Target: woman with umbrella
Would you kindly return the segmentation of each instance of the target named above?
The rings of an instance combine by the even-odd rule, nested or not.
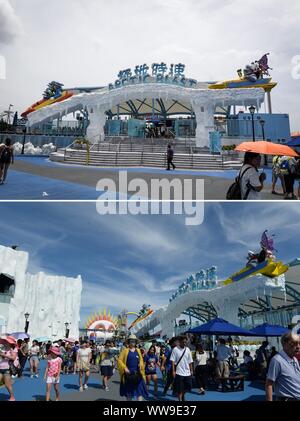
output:
[[[16,346],[16,342],[14,338],[10,336],[0,338],[0,344],[2,345],[0,348],[0,383],[4,382],[9,394],[9,401],[15,401],[15,399],[12,386],[10,368],[10,362],[13,362],[16,358],[16,353],[12,349]]]
[[[263,184],[266,178],[264,173],[259,174],[258,169],[261,163],[261,154],[266,155],[296,157],[299,155],[291,148],[287,146],[265,141],[260,141],[256,142],[243,142],[234,149],[240,152],[245,152],[244,160],[244,164],[240,172],[239,179],[242,199],[247,200],[259,200],[260,198],[259,192],[263,189]],[[286,185],[286,193],[289,193]]]
[[[120,396],[125,396],[129,402],[134,398],[140,401],[147,397],[147,391],[145,383],[145,371],[143,358],[140,350],[137,346],[138,339],[135,335],[131,334],[127,340],[128,348],[124,348],[121,353],[118,360],[118,367],[120,375]]]

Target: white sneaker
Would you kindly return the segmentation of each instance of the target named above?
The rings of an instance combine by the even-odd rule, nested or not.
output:
[[[109,391],[109,387],[105,387],[105,391],[108,392]]]
[[[31,375],[30,378],[34,378],[34,375]]]
[[[89,387],[85,384],[83,387],[84,390],[87,390],[88,388]]]
[[[39,375],[37,374],[34,376],[37,378],[39,378]]]
[[[79,387],[79,392],[83,392],[83,387]]]

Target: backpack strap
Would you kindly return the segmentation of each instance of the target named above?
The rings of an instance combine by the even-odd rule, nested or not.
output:
[[[243,177],[246,173],[246,172],[252,168],[251,164],[250,166],[249,164],[248,168],[245,169],[241,175],[241,171],[238,177],[238,181],[240,184]],[[247,200],[248,197],[251,189],[251,185],[249,188],[248,186],[246,193],[244,197],[242,197],[242,200]]]
[[[187,348],[185,346],[185,348],[177,363],[175,367],[176,370],[183,357],[185,353]]]

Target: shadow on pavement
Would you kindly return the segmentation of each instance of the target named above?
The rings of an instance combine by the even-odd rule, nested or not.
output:
[[[46,401],[46,399],[45,395],[33,395],[34,400],[37,401]]]
[[[79,386],[78,385],[70,384],[64,384],[64,386],[66,389],[70,389],[77,390],[79,389]]]
[[[102,385],[101,385],[98,383],[92,383],[88,382],[88,387],[90,388],[101,389],[101,390],[103,389]]]
[[[0,401],[7,401],[9,399],[9,395],[8,394],[0,393]]]
[[[267,400],[265,398],[265,396],[261,395],[252,395],[248,397],[247,398],[242,400],[243,401],[263,401]]]

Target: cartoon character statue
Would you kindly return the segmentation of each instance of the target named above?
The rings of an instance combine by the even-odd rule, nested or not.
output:
[[[270,238],[267,234],[268,230],[265,230],[262,235],[261,238],[260,244],[261,248],[260,252],[256,253],[255,253],[251,251],[248,252],[248,259],[247,266],[253,267],[254,266],[259,263],[261,263],[267,259],[271,259],[274,260],[276,259],[275,252],[277,251],[274,247],[274,241],[272,237],[274,237],[274,235]]]
[[[139,316],[144,316],[149,310],[151,306],[152,305],[143,304],[141,310],[139,312]]]
[[[269,53],[263,55],[261,59],[245,66],[244,70],[240,69],[237,71],[240,78],[245,78],[249,81],[251,82],[255,82],[260,79],[263,79],[264,75],[269,76],[270,76],[269,71],[269,70],[273,70],[269,67],[268,62],[268,57]]]
[[[46,100],[52,98],[57,98],[61,95],[62,91],[62,88],[64,85],[58,82],[53,81],[49,83],[46,89],[43,94],[43,98]]]

